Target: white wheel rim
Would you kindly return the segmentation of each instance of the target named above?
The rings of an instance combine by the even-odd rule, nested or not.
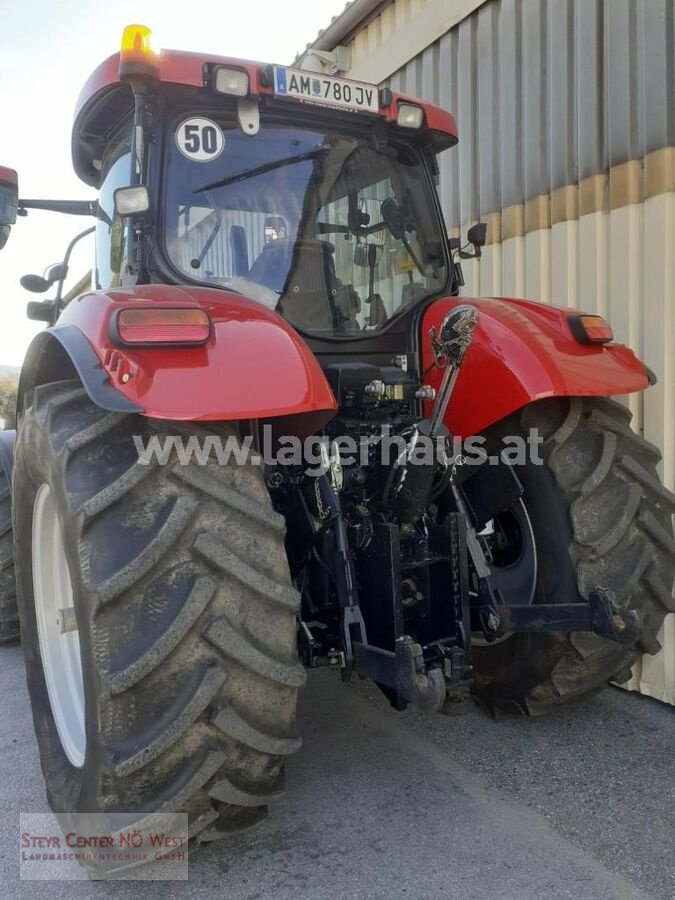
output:
[[[63,748],[72,765],[79,768],[83,765],[86,745],[84,707],[84,693],[79,636],[77,629],[63,631],[64,611],[71,617],[73,605],[73,591],[64,546],[61,528],[49,485],[43,484],[38,491],[34,502],[32,537],[32,559],[34,594],[40,651],[52,713]]]

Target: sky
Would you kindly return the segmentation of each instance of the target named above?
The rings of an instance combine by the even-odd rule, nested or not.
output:
[[[117,51],[124,25],[138,22],[152,28],[154,47],[211,52],[220,55],[287,64],[345,7],[345,0],[192,0],[188,3],[171,0],[117,0],[113,4],[94,0],[3,0],[0,34],[0,164],[18,170],[21,198],[93,199],[97,194],[77,178],[72,167],[70,149],[73,112],[79,92],[92,70],[109,55]],[[41,274],[47,266],[60,260],[70,239],[94,220],[32,210],[27,217],[18,220],[0,257],[0,365],[21,365],[29,341],[45,324],[28,321],[24,312],[28,301],[42,299],[42,295],[30,294],[19,285],[20,276],[29,272]],[[71,260],[71,276],[65,288],[77,282],[90,266],[93,255],[93,236],[83,240]]]

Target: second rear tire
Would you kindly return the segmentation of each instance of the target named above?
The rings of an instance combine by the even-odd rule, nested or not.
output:
[[[640,652],[655,653],[661,649],[657,637],[666,612],[674,612],[675,548],[672,519],[675,508],[675,497],[660,481],[656,468],[660,455],[658,450],[630,429],[631,413],[624,406],[606,398],[558,398],[534,403],[494,428],[487,439],[498,443],[506,435],[524,436],[534,427],[543,439],[543,465],[528,462],[516,468],[524,489],[522,500],[532,526],[537,562],[534,604],[583,602],[598,585],[614,592],[620,607],[639,610],[644,628],[639,647],[627,648],[591,633],[517,634],[498,644],[474,647],[475,694],[492,708],[517,708],[535,716],[603,687],[612,679],[626,681]]]

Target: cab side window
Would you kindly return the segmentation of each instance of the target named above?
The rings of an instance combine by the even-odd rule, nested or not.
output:
[[[100,210],[96,233],[96,289],[114,288],[121,286],[126,263],[127,243],[127,222],[115,214],[113,199],[115,190],[129,185],[131,173],[131,141],[132,127],[129,121],[108,146],[102,162],[102,180],[99,197],[99,206]]]

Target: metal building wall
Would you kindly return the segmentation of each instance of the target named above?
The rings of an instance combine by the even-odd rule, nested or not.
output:
[[[389,79],[391,87],[427,98],[455,112],[461,143],[442,159],[441,197],[449,227],[464,229],[476,220],[488,221],[491,249],[481,265],[470,267],[467,292],[523,296],[599,311],[610,316],[618,337],[631,345],[659,373],[660,385],[645,396],[645,410],[637,399],[630,400],[639,427],[664,451],[663,476],[671,488],[675,486],[675,367],[673,241],[675,221],[675,0],[489,0]]]
[[[634,426],[663,451],[662,474],[666,485],[675,489],[675,0],[488,0],[479,5],[467,0],[395,0],[372,17],[351,40],[353,62],[350,77],[375,76],[397,89],[435,102],[456,114],[461,143],[442,157],[441,196],[449,228],[454,234],[480,219],[488,223],[488,245],[481,263],[465,265],[466,294],[519,296],[600,312],[611,320],[617,339],[630,345],[658,374],[659,384],[642,395],[626,398],[634,414]],[[675,704],[675,616],[670,615],[660,638],[665,650],[636,667],[631,687]],[[418,24],[430,34],[431,16],[461,13],[463,1],[465,17],[394,73],[390,67],[402,38],[419,44]]]

